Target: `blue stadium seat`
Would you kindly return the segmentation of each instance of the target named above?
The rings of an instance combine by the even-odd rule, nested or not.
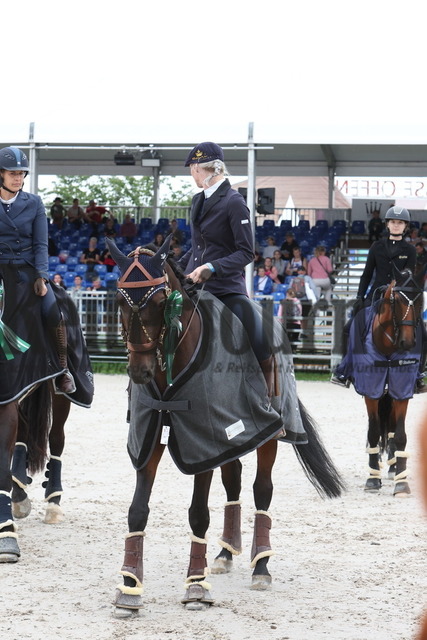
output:
[[[76,265],[74,270],[75,274],[80,275],[83,277],[86,274],[87,270],[87,265],[82,263]]]
[[[68,272],[68,265],[66,264],[57,264],[55,268],[55,273],[57,273],[63,275]]]
[[[78,256],[74,256],[70,255],[66,260],[66,265],[68,266],[68,270],[74,270],[75,266],[80,263],[77,257]]]
[[[64,283],[67,288],[73,286],[74,282],[74,279],[77,274],[73,271],[69,271],[63,275],[63,277]]]
[[[95,266],[95,270],[99,275],[103,277],[107,272],[107,266],[103,264],[96,264]]]
[[[60,260],[58,256],[49,256],[48,261],[49,269],[54,269],[60,262]]]
[[[362,220],[355,220],[352,222],[351,229],[351,233],[357,235],[361,235],[365,234],[365,222]]]

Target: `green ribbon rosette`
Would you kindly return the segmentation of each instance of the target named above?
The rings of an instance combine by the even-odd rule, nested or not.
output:
[[[167,330],[164,342],[164,353],[166,368],[167,385],[172,385],[172,367],[178,339],[182,329],[182,324],[179,318],[182,314],[183,304],[183,299],[182,294],[175,289],[168,297],[166,301],[164,316],[165,323]]]
[[[30,348],[30,344],[16,335],[14,331],[4,324],[0,317],[0,348],[4,353],[7,360],[11,360],[15,358],[10,348],[11,347],[23,353]],[[3,304],[3,288],[0,284],[0,314]]]

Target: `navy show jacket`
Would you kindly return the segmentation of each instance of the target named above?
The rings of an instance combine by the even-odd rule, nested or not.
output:
[[[44,206],[39,196],[25,192],[20,191],[16,199],[10,206],[10,212],[6,213],[4,205],[0,202],[0,263],[28,264],[34,267],[37,273],[36,277],[48,278],[48,223]]]
[[[190,273],[196,268],[208,262],[215,268],[215,272],[205,284],[205,289],[214,295],[220,297],[232,293],[247,295],[247,291],[244,274],[244,268],[254,260],[254,242],[249,211],[241,194],[231,187],[229,180],[225,180],[211,196],[206,199],[203,191],[193,197],[190,214],[191,234],[192,246],[184,255],[179,262],[186,274]]]
[[[364,297],[367,291],[373,276],[374,280],[370,289],[370,297],[376,288],[388,285],[397,275],[396,269],[401,272],[405,269],[409,269],[414,273],[416,261],[416,252],[414,246],[405,240],[396,241],[394,242],[386,238],[382,238],[371,245],[364,271],[361,277],[358,292],[358,296]]]

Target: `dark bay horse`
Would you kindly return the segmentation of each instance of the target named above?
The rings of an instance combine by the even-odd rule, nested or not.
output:
[[[14,518],[22,518],[30,514],[31,506],[26,489],[31,480],[28,475],[44,470],[48,457],[46,479],[44,483],[47,506],[44,521],[49,524],[60,522],[63,516],[60,505],[62,491],[61,480],[61,457],[64,447],[64,426],[68,417],[71,403],[89,408],[93,398],[93,374],[76,307],[65,291],[57,286],[55,292],[67,325],[68,347],[68,366],[73,375],[76,385],[76,391],[69,395],[55,392],[54,379],[58,366],[55,362],[53,353],[47,352],[47,342],[40,342],[41,346],[37,346],[37,333],[29,333],[33,336],[28,343],[15,335],[14,347],[24,344],[25,359],[21,360],[8,347],[5,341],[11,334],[10,328],[0,320],[1,347],[12,367],[9,377],[13,382],[13,395],[4,394],[0,406],[0,562],[15,562],[20,558],[17,530]],[[2,360],[2,375],[9,374],[8,363]],[[21,317],[19,311],[11,304],[16,317]],[[27,326],[22,318],[21,335]],[[31,354],[35,346],[35,355]]]
[[[169,243],[168,239],[156,253],[148,248],[139,248],[129,256],[122,254],[113,242],[107,240],[112,255],[120,269],[117,298],[121,313],[124,339],[128,350],[128,371],[130,378],[131,434],[133,412],[138,410],[138,404],[147,403],[154,418],[147,418],[148,426],[137,421],[135,429],[146,433],[141,446],[145,457],[135,460],[128,445],[132,461],[136,469],[136,487],[128,515],[128,534],[125,541],[125,554],[122,568],[123,584],[118,586],[114,603],[116,617],[127,617],[142,607],[143,569],[143,541],[149,513],[149,501],[159,463],[167,443],[176,463],[179,452],[176,442],[179,425],[168,413],[176,410],[175,417],[189,405],[186,400],[170,400],[174,386],[179,387],[199,346],[203,356],[209,349],[203,341],[207,323],[195,302],[189,298],[183,285],[185,280],[168,256]],[[206,556],[207,543],[205,537],[209,524],[208,498],[214,467],[219,465],[227,499],[224,515],[224,528],[220,543],[222,550],[215,562],[216,573],[230,570],[232,556],[241,553],[240,502],[242,464],[238,458],[252,450],[257,450],[257,471],[253,489],[256,510],[251,558],[253,589],[268,589],[272,580],[267,568],[268,559],[273,553],[270,544],[271,519],[268,511],[272,497],[273,487],[271,474],[277,451],[277,438],[284,424],[280,421],[268,435],[246,444],[246,448],[232,448],[226,455],[197,468],[198,472],[184,471],[194,476],[193,496],[189,510],[189,522],[192,531],[190,557],[186,581],[186,593],[181,602],[189,609],[202,609],[213,603],[206,577],[209,571]],[[341,495],[344,484],[319,439],[314,425],[304,407],[297,401],[309,443],[294,448],[307,476],[322,496],[333,497]],[[206,405],[197,416],[201,430],[225,400],[226,395],[215,391],[209,377],[205,385],[211,397],[211,409]],[[187,450],[217,445],[199,438],[195,446],[190,439]],[[159,390],[159,399],[141,395],[147,387]],[[196,396],[205,392],[190,375],[188,383],[195,388]],[[210,377],[215,363],[202,361],[201,365]],[[257,370],[257,380],[261,379],[264,397],[267,389],[261,372]],[[219,341],[219,334],[210,335],[210,342]],[[232,425],[233,430],[242,429],[238,421]],[[189,413],[197,412],[195,401]],[[238,396],[238,386],[236,378],[236,403]]]
[[[408,403],[414,392],[421,349],[421,330],[423,297],[422,274],[415,276],[409,271],[405,271],[392,281],[379,301],[372,321],[372,343],[385,360],[375,362],[376,369],[385,371],[385,386],[380,390],[380,396],[370,397],[369,393],[364,394],[368,417],[367,449],[370,473],[365,485],[365,491],[378,492],[382,485],[381,478],[381,456],[386,450],[388,457],[389,477],[394,479],[393,495],[397,497],[406,497],[411,493],[407,477],[407,440],[405,425]],[[372,381],[372,388],[376,387]]]

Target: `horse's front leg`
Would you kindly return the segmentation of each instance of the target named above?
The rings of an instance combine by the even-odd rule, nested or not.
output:
[[[222,535],[218,541],[222,549],[213,562],[211,569],[211,573],[216,574],[223,574],[231,571],[233,555],[239,555],[242,551],[241,528],[241,505],[240,501],[242,465],[239,459],[221,466],[221,475],[222,483],[226,491],[227,501],[224,507],[224,522]]]
[[[394,400],[392,411],[392,419],[395,426],[394,433],[395,454],[396,464],[396,471],[394,479],[394,484],[393,495],[397,497],[407,497],[411,493],[407,477],[407,462],[408,454],[406,451],[407,439],[405,427],[405,422],[408,404],[408,400]]]
[[[15,444],[18,426],[18,407],[16,402],[0,406],[0,419],[1,423],[0,436],[0,562],[7,563],[17,562],[20,554],[15,524],[13,520],[11,495],[12,485],[11,462],[13,450]]]
[[[128,526],[129,532],[125,539],[124,561],[120,572],[123,577],[123,583],[117,586],[115,599],[113,603],[115,607],[114,612],[115,617],[126,618],[131,616],[143,607],[142,597],[143,589],[143,540],[145,536],[145,530],[149,514],[149,501],[160,460],[164,451],[165,447],[158,442],[147,465],[136,473],[136,486],[133,498],[128,514]]]
[[[367,451],[369,458],[369,476],[365,484],[364,490],[368,492],[375,492],[379,491],[382,485],[381,476],[380,445],[381,430],[378,406],[379,401],[365,396],[365,403],[367,408],[368,418]]]
[[[253,487],[254,499],[256,508],[251,556],[251,568],[254,568],[252,579],[251,589],[258,590],[265,590],[270,588],[272,579],[267,567],[270,556],[274,555],[270,543],[270,532],[272,520],[268,510],[270,506],[273,493],[272,472],[277,453],[277,439],[272,439],[266,443],[257,450],[257,473]]]
[[[45,474],[47,479],[41,484],[45,489],[45,501],[48,503],[43,521],[47,524],[56,524],[64,521],[64,515],[60,505],[61,497],[63,492],[62,485],[62,455],[65,444],[65,434],[64,427],[69,415],[71,402],[67,397],[61,394],[54,394],[52,404],[52,424],[49,436],[49,445],[50,455]]]
[[[210,584],[205,580],[208,574],[207,553],[207,541],[205,537],[210,521],[208,503],[209,492],[214,471],[208,471],[194,476],[194,484],[192,501],[189,510],[189,523],[192,531],[190,557],[186,581],[186,593],[181,602],[190,610],[202,610],[214,603],[210,593]]]

